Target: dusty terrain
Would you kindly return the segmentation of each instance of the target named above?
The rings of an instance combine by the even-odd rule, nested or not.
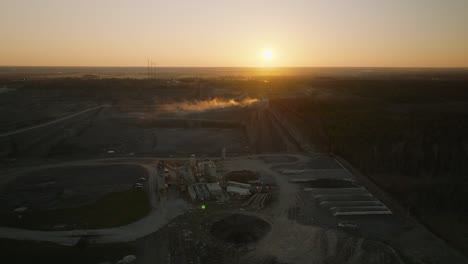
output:
[[[135,255],[139,263],[468,263],[463,255],[418,222],[417,218],[400,210],[401,205],[398,199],[389,199],[379,186],[388,188],[384,180],[371,187],[366,180],[367,170],[361,161],[357,167],[355,158],[366,154],[347,147],[344,135],[337,133],[330,144],[330,128],[322,122],[333,122],[340,112],[336,109],[324,118],[310,118],[321,112],[315,108],[302,109],[310,98],[349,100],[363,95],[318,88],[332,86],[333,80],[287,77],[262,78],[110,79],[88,78],[47,79],[39,81],[5,81],[6,85],[15,88],[1,94],[0,101],[23,101],[17,105],[13,103],[3,104],[5,121],[0,136],[1,173],[0,192],[2,220],[0,230],[2,252],[13,252],[4,257],[16,263],[29,263],[34,260],[62,263],[116,262],[127,254]],[[198,185],[210,181],[223,187],[220,195],[214,200],[195,200],[185,188],[192,183],[191,176]],[[226,191],[226,182],[234,180],[246,184],[259,184],[256,193],[245,196]],[[191,161],[199,163],[212,161],[215,166],[214,177],[202,176],[203,167],[190,165]],[[341,162],[328,152],[354,154],[348,157],[352,164]],[[375,137],[364,133],[354,143],[366,146]],[[158,161],[165,161],[167,172],[161,171]],[[249,172],[248,177],[235,176],[243,171]],[[452,111],[460,111],[459,104],[453,104]],[[415,106],[411,105],[398,110],[407,111]],[[370,98],[359,98],[359,102],[369,102]]]

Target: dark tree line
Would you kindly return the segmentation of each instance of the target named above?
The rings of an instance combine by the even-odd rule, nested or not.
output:
[[[468,198],[465,194],[468,186],[468,90],[463,82],[438,83],[406,82],[387,83],[383,82],[351,82],[346,84],[342,82],[335,83],[335,88],[329,87],[325,88],[338,96],[321,99],[312,97],[308,98],[280,99],[270,102],[271,107],[280,109],[298,126],[309,135],[312,142],[322,150],[342,156],[388,191],[395,194],[403,202],[426,211],[442,209],[446,210],[465,211]]]

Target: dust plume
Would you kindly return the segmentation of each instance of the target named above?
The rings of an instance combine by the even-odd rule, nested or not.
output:
[[[261,100],[254,98],[250,98],[248,97],[241,100],[229,99],[216,98],[208,100],[187,101],[178,103],[173,103],[162,106],[162,111],[169,112],[202,112],[212,110],[225,108],[232,107],[243,107],[251,105],[257,103],[261,102]]]

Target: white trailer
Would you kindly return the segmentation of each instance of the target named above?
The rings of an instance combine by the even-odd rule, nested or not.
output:
[[[250,195],[250,190],[248,189],[238,187],[234,186],[228,186],[227,188],[227,192],[230,193],[234,193],[243,196]]]

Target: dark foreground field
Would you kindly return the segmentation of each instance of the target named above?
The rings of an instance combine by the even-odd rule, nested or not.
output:
[[[131,191],[116,192],[110,193],[99,199],[93,203],[74,208],[68,208],[52,210],[30,211],[22,213],[8,212],[0,213],[0,225],[5,226],[37,230],[92,229],[116,227],[134,222],[148,214],[150,210],[150,205],[146,193],[142,191],[130,190]]]
[[[72,263],[76,264],[87,263],[97,263],[109,261],[116,262],[121,259],[126,255],[135,254],[135,250],[134,245],[128,244],[122,244],[90,245],[84,239],[77,245],[72,247],[59,245],[48,243],[31,242],[8,240],[0,240],[0,246],[1,250],[0,255],[3,263],[47,263],[51,264]]]
[[[125,164],[112,165],[64,166],[37,169],[18,174],[2,189],[2,203],[0,207],[0,225],[5,226],[39,230],[56,230],[93,229],[119,226],[131,223],[147,215],[150,210],[149,200],[145,191],[134,189],[133,185],[141,177],[148,177],[147,173],[141,166]],[[14,210],[18,208],[24,208],[24,210]]]

